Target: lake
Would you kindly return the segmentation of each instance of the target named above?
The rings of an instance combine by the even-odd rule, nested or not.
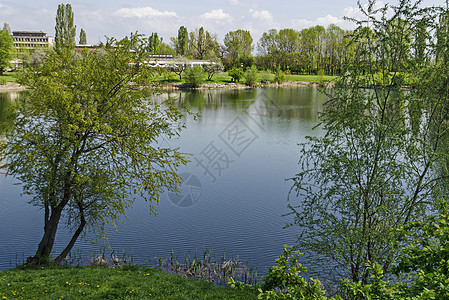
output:
[[[326,97],[314,87],[276,88],[266,88],[235,90],[216,90],[163,93],[155,98],[177,97],[194,112],[202,115],[196,121],[192,115],[185,117],[186,127],[179,138],[170,140],[161,137],[160,144],[164,146],[179,147],[184,153],[191,153],[190,163],[179,170],[186,182],[179,195],[166,193],[161,196],[161,201],[157,208],[158,217],[150,215],[148,205],[145,201],[136,201],[134,208],[127,212],[128,219],[114,231],[107,232],[109,245],[116,253],[132,256],[135,263],[147,264],[153,257],[168,257],[172,251],[177,256],[200,254],[206,249],[216,256],[236,257],[254,267],[262,274],[275,263],[274,258],[282,253],[283,244],[295,244],[298,228],[282,229],[290,220],[282,215],[289,212],[287,198],[292,183],[284,180],[295,175],[299,170],[299,148],[297,144],[304,141],[305,136],[321,134],[320,130],[312,130],[318,121],[317,112],[321,110]],[[33,255],[43,232],[43,212],[27,203],[27,196],[21,196],[21,189],[11,176],[0,175],[0,270],[11,268],[28,256]],[[93,244],[88,235],[86,240],[77,242],[73,255],[89,257],[105,248],[104,244]],[[6,116],[4,112],[18,94],[2,94],[0,98],[0,120]],[[61,225],[54,249],[59,252],[69,240],[68,232]]]

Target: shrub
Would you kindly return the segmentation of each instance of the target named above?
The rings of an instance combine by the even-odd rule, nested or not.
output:
[[[235,82],[239,82],[242,77],[243,77],[244,73],[243,69],[241,68],[237,68],[235,67],[228,71],[229,76],[231,76],[234,80]]]
[[[278,69],[275,74],[275,76],[274,81],[278,83],[282,83],[286,81],[286,76],[284,72],[280,69]]]
[[[204,81],[204,78],[205,74],[201,66],[194,66],[196,67],[188,68],[185,72],[185,80],[187,85],[193,88],[200,86]]]
[[[312,279],[307,280],[299,274],[308,270],[299,261],[299,256],[303,254],[296,250],[296,251],[290,246],[284,246],[284,253],[275,259],[279,266],[273,266],[263,278],[265,283],[261,285],[250,285],[237,282],[231,277],[228,283],[233,287],[242,290],[250,291],[258,295],[258,299],[306,299],[323,300],[328,299],[325,294],[320,281]]]
[[[253,86],[256,84],[258,75],[258,70],[256,66],[254,65],[244,73],[245,83],[246,85]]]

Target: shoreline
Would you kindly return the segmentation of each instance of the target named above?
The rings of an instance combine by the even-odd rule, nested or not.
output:
[[[0,85],[0,92],[17,92],[22,91],[27,89],[27,87],[23,86],[18,83],[14,82],[7,82],[6,84],[2,85]]]
[[[191,88],[187,86],[183,83],[154,83],[149,86],[153,88],[160,89],[165,91],[186,90],[199,90],[222,89],[230,89],[239,90],[252,88],[263,87],[279,88],[300,87],[323,87],[330,88],[335,86],[335,83],[329,82],[324,85],[315,82],[297,81],[287,81],[283,83],[273,83],[269,82],[265,83],[259,83],[253,86],[249,86],[241,83],[204,83],[199,86],[195,88]]]
[[[187,87],[184,83],[160,83],[156,82],[149,85],[150,88],[159,89],[166,91],[183,90],[199,90],[222,89],[230,89],[239,90],[260,87],[282,88],[297,87],[315,87],[313,88],[322,87],[331,88],[336,84],[332,82],[326,83],[325,86],[315,82],[297,81],[288,81],[283,83],[259,83],[253,86],[248,86],[244,84],[240,83],[202,83],[199,87],[195,88],[191,88]],[[23,91],[27,89],[27,87],[23,86],[16,82],[8,82],[5,84],[0,86],[0,92],[16,92]]]

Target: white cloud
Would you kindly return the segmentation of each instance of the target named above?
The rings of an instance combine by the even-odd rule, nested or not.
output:
[[[226,13],[221,9],[216,9],[218,10],[214,10],[205,13],[200,16],[201,18],[209,20],[221,21],[228,22],[232,22],[233,19],[232,16]]]
[[[250,10],[251,16],[254,18],[264,21],[264,22],[273,23],[273,17],[271,13],[267,10],[263,10],[259,11],[251,9]]]
[[[234,6],[238,6],[242,5],[239,0],[228,0],[228,2],[229,4]]]
[[[114,14],[114,15],[123,17],[128,18],[140,18],[161,17],[175,17],[177,16],[176,12],[166,11],[160,11],[151,7],[147,6],[149,7],[131,8],[122,8],[117,10]]]
[[[318,25],[326,27],[332,24],[338,25],[339,26],[345,29],[347,29],[351,27],[351,22],[348,21],[341,17],[338,17],[330,15],[327,15],[323,17],[320,17],[314,20],[304,19],[297,19],[292,21],[293,26],[300,29],[305,28],[312,27]]]
[[[325,17],[321,17],[316,19],[316,22],[319,24],[323,26],[327,26],[333,24],[337,25],[343,23],[344,21],[344,19],[340,18],[330,15],[326,15]]]

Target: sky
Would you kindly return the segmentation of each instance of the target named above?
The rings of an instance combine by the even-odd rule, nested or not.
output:
[[[137,31],[148,36],[153,32],[157,32],[164,42],[170,43],[170,37],[176,36],[180,26],[186,26],[189,32],[202,26],[208,31],[217,35],[218,42],[223,44],[223,38],[227,32],[239,29],[249,30],[256,44],[262,34],[273,28],[277,29],[290,28],[299,30],[317,25],[327,26],[333,23],[345,29],[353,29],[353,24],[344,20],[344,16],[356,18],[360,16],[356,0],[219,0],[159,0],[155,1],[145,0],[73,0],[69,2],[64,2],[52,0],[0,0],[0,24],[6,23],[10,25],[11,30],[34,31],[44,30],[49,36],[54,36],[55,19],[58,3],[71,3],[75,16],[75,23],[77,27],[77,42],[79,38],[79,32],[81,28],[85,30],[89,44],[96,44],[105,40],[105,36],[114,37],[119,39]],[[423,5],[443,5],[446,0],[424,0]]]

